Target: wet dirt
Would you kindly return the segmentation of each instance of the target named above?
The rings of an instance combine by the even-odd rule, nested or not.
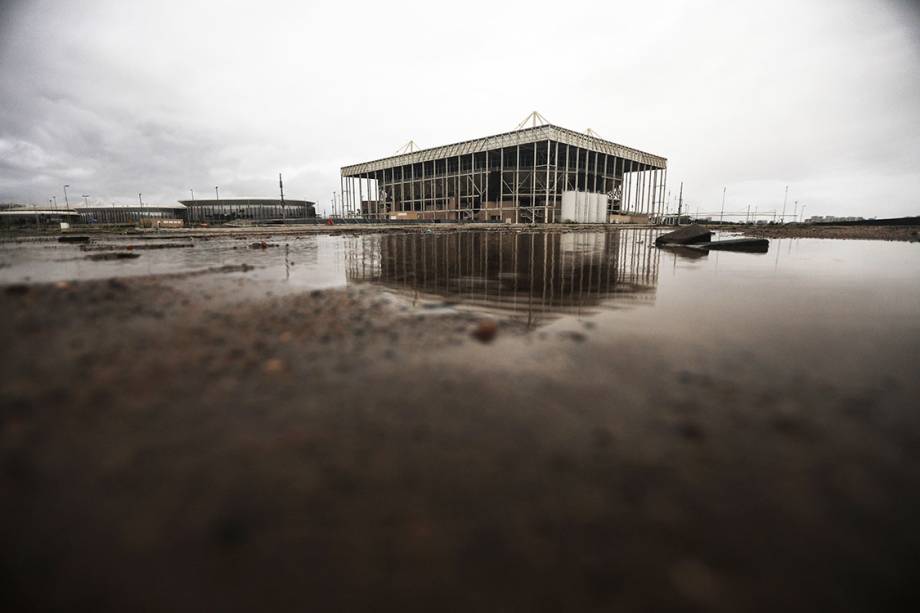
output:
[[[722,253],[689,260],[651,248],[652,236],[639,234],[543,236],[341,237],[338,287],[283,286],[282,266],[248,258],[283,257],[282,249],[243,249],[209,269],[75,281],[11,282],[0,288],[0,493],[0,604],[7,610],[41,609],[142,610],[556,610],[817,611],[910,610],[917,602],[920,421],[917,411],[918,293],[905,282],[918,263],[910,245],[863,243],[862,251],[848,251],[833,241],[776,241],[767,255]]]

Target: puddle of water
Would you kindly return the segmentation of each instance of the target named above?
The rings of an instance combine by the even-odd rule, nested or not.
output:
[[[593,314],[601,310],[654,302],[658,275],[659,253],[649,248],[657,232],[650,230],[611,232],[544,232],[526,233],[478,232],[361,236],[347,238],[346,274],[349,282],[374,284],[427,303],[440,302],[504,317],[516,318],[536,327],[567,314],[582,316]]]
[[[515,318],[531,327],[553,331],[582,330],[590,324],[592,338],[631,333],[688,341],[713,350],[723,343],[768,347],[794,361],[831,347],[840,347],[842,363],[876,343],[920,345],[920,245],[899,242],[802,239],[772,240],[767,254],[719,252],[686,254],[653,248],[655,229],[626,229],[609,232],[452,232],[267,238],[268,249],[250,249],[251,239],[195,239],[192,248],[137,251],[142,255],[134,260],[88,261],[78,246],[45,241],[0,244],[0,283],[34,282],[182,272],[243,263],[256,268],[238,276],[259,281],[258,287],[279,292],[370,283],[430,309],[442,305]],[[102,239],[100,243],[126,245],[117,239]]]
[[[96,279],[189,272],[216,267],[246,264],[255,268],[245,276],[262,282],[276,282],[282,290],[320,289],[343,286],[346,281],[344,244],[340,237],[320,235],[305,237],[281,237],[264,239],[268,246],[263,249],[249,247],[256,239],[216,238],[207,240],[195,239],[170,240],[101,239],[90,244],[92,251],[81,250],[80,245],[43,241],[32,241],[17,243],[0,243],[0,284]],[[127,251],[129,245],[152,246],[194,244],[190,247],[134,250],[140,257],[134,259],[97,261],[87,259],[90,255]]]
[[[773,373],[803,373],[856,382],[887,375],[903,381],[911,379],[920,351],[920,245],[900,242],[793,239],[772,240],[767,254],[715,252],[689,254],[654,248],[654,230],[622,230],[613,232],[477,233],[365,236],[345,238],[346,275],[349,282],[374,284],[426,305],[445,303],[522,321],[549,339],[577,335],[599,349],[592,377],[604,378],[604,354],[628,335],[679,351],[689,368],[710,359],[723,361],[718,370],[729,373],[744,363],[758,363]],[[502,363],[544,372],[554,360],[562,368],[594,350],[584,344],[556,345],[552,351],[535,351],[526,341],[502,344]],[[463,352],[457,359],[469,361],[471,356]]]

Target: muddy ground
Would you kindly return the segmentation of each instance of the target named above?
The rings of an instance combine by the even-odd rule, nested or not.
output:
[[[771,238],[804,238],[849,239],[903,241],[920,242],[920,226],[846,226],[795,224],[764,226],[739,225],[709,226],[711,229],[743,233],[749,236]]]
[[[917,611],[920,539],[920,417],[914,408],[920,388],[908,365],[857,383],[778,363],[750,348],[719,351],[623,332],[613,348],[593,342],[590,327],[566,334],[529,331],[501,321],[492,339],[477,317],[442,305],[413,306],[397,296],[364,286],[275,297],[226,272],[0,288],[0,493],[0,609],[118,611],[284,610],[499,611]],[[556,372],[534,366],[538,356],[565,356],[569,370]]]

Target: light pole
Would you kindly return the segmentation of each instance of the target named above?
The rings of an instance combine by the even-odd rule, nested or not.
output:
[[[220,214],[219,203],[219,186],[215,186],[215,191],[217,204],[216,205],[217,212],[218,216]]]
[[[723,193],[722,206],[720,214],[720,226],[721,226],[723,222],[725,203],[725,199],[727,187],[723,187]]]
[[[82,194],[81,196],[84,200],[84,204],[85,208],[88,208],[88,200],[87,200],[90,195],[86,194]]]
[[[71,186],[66,184],[63,187],[65,199],[65,205],[67,210],[69,210],[69,202],[68,198],[67,189]]]
[[[785,223],[785,213],[787,205],[788,191],[788,184],[785,188],[785,192],[784,201],[781,218],[781,223]]]
[[[681,182],[680,185],[679,199],[678,204],[678,208],[676,220],[676,224],[674,225],[680,226],[680,220],[682,209],[682,194],[683,182]]]
[[[803,224],[805,221],[805,214],[804,212],[806,207],[805,203],[804,205],[803,203],[801,212],[802,222]]]
[[[56,196],[53,195],[52,197],[53,207],[56,212]]]
[[[279,184],[281,204],[282,214],[282,223],[286,225],[286,213],[283,188],[282,173],[279,173]]]

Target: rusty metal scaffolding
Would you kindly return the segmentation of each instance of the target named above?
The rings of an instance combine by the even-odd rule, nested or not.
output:
[[[621,213],[644,215],[654,218],[664,213],[667,172],[667,159],[589,135],[548,124],[444,146],[402,153],[390,157],[341,168],[341,201],[335,215],[383,219],[403,218],[454,221],[506,221],[516,223],[560,223],[562,193],[568,191],[607,194],[608,214]]]

